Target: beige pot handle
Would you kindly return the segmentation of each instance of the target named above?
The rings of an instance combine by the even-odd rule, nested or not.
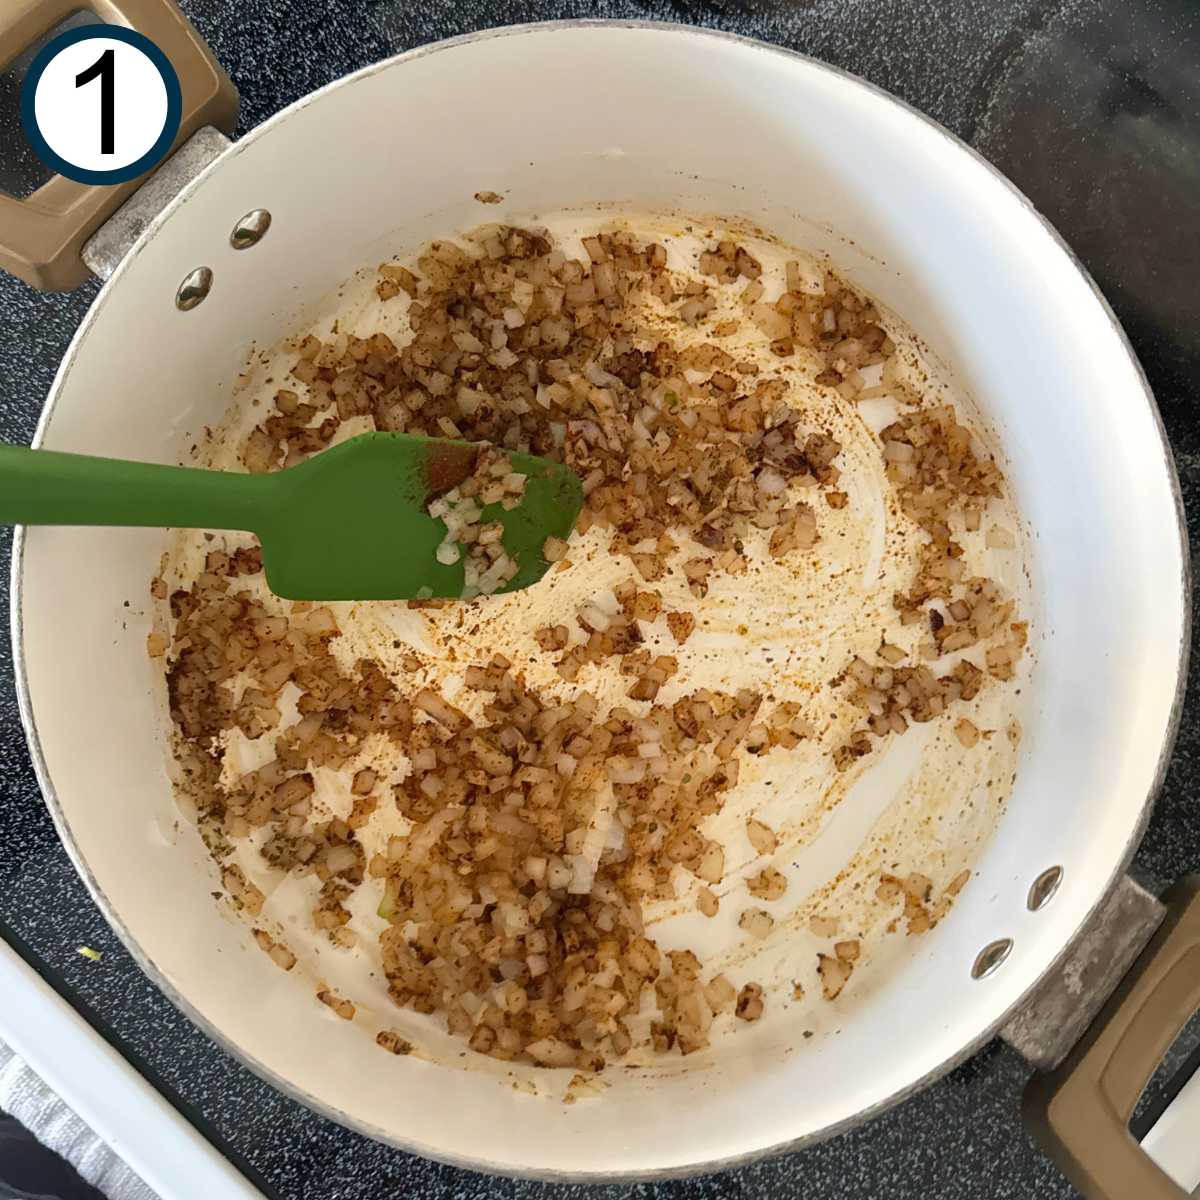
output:
[[[178,74],[182,95],[182,122],[172,152],[203,126],[214,126],[230,134],[237,119],[238,92],[195,30],[171,0],[0,0],[0,71],[70,15],[88,9],[106,23],[124,25],[148,36],[166,55]],[[151,173],[126,183],[108,186],[83,184],[56,175],[23,201],[0,193],[0,268],[43,290],[64,291],[80,285],[89,274],[79,254],[84,243]]]
[[[1200,1006],[1200,877],[1191,877],[1176,885],[1164,899],[1169,911],[1161,927],[1075,1049],[1057,1070],[1036,1076],[1025,1093],[1025,1119],[1032,1133],[1088,1200],[1188,1200],[1188,1194],[1159,1168],[1130,1134],[1128,1125],[1139,1097],[1174,1040]]]

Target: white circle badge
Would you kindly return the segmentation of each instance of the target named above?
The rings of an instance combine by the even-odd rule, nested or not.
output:
[[[89,184],[117,184],[141,175],[165,156],[179,131],[182,104],[178,77],[166,56],[147,38],[121,26],[93,25],[67,32],[46,45],[36,57],[22,86],[21,107],[26,134],[39,157],[63,176]]]

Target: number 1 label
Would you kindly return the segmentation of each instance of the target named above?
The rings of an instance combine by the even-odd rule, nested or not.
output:
[[[84,86],[98,78],[101,82],[100,97],[100,152],[105,155],[115,154],[115,52],[111,47],[103,51],[98,59],[88,68],[75,77],[76,88]]]
[[[87,184],[115,184],[136,178],[152,168],[169,152],[179,131],[182,101],[178,76],[163,52],[143,36],[122,26],[94,24],[66,32],[48,43],[36,56],[22,86],[21,107],[23,125],[34,151],[60,174]]]

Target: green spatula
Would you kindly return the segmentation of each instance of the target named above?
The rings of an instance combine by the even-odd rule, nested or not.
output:
[[[479,447],[469,443],[391,433],[364,433],[290,468],[269,474],[253,475],[172,467],[0,445],[0,524],[150,526],[251,531],[261,539],[267,582],[275,593],[290,600],[358,600],[461,596],[465,564],[440,564],[434,555],[446,532],[444,523],[427,515],[428,501],[470,476]],[[503,523],[503,546],[520,570],[502,591],[515,591],[537,582],[549,567],[541,552],[546,537],[568,538],[582,504],[581,480],[567,467],[530,454],[510,453],[513,470],[528,476],[519,507],[484,506],[482,521]]]

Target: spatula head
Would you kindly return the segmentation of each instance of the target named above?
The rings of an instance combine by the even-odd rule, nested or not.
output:
[[[479,447],[471,443],[390,433],[367,433],[346,441],[294,467],[268,476],[270,500],[259,528],[268,585],[276,594],[292,600],[395,600],[427,597],[456,598],[463,594],[465,563],[441,564],[434,556],[447,531],[443,522],[427,515],[429,500],[470,476]],[[550,566],[541,553],[547,537],[568,538],[584,499],[580,480],[569,468],[539,457],[513,452],[507,454],[515,471],[528,476],[520,506],[508,511],[498,504],[484,506],[482,521],[502,523],[504,550],[518,563],[518,573],[501,591],[516,591],[537,582]]]

